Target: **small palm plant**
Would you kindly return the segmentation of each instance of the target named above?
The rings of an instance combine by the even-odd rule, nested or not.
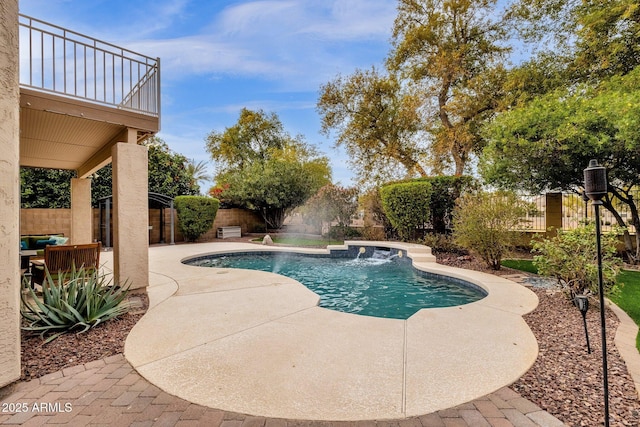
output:
[[[76,270],[75,266],[70,273],[58,275],[57,279],[53,279],[48,270],[44,271],[46,276],[43,285],[42,301],[38,297],[32,287],[26,284],[29,292],[21,294],[22,303],[21,314],[29,323],[21,329],[37,332],[44,338],[46,334],[51,334],[46,338],[45,343],[51,342],[62,334],[73,331],[81,334],[105,321],[126,313],[131,306],[126,300],[128,292],[128,287],[112,286],[111,279],[107,279],[104,274],[99,274],[97,270],[88,271],[82,267]]]

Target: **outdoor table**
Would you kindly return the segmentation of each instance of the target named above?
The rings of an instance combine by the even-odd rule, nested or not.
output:
[[[22,250],[21,249],[20,254],[21,264],[20,262],[21,269],[26,269],[27,272],[30,272],[30,258],[37,255],[37,250]]]

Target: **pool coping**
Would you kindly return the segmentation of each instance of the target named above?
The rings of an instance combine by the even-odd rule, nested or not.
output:
[[[150,309],[132,331],[125,345],[125,356],[135,369],[149,381],[171,394],[202,405],[238,412],[278,418],[321,420],[401,419],[452,407],[485,395],[512,383],[528,370],[537,357],[537,342],[521,316],[537,307],[537,298],[534,293],[510,280],[484,273],[439,265],[426,246],[390,242],[349,241],[344,244],[393,247],[405,249],[415,268],[437,274],[449,275],[478,285],[488,292],[487,297],[464,306],[422,310],[406,320],[373,318],[336,312],[317,307],[318,297],[298,282],[275,274],[244,270],[223,269],[213,274],[211,270],[182,264],[180,260],[200,254],[226,252],[270,250],[301,253],[324,253],[337,248],[319,249],[263,246],[246,243],[214,243],[157,247],[151,260]]]

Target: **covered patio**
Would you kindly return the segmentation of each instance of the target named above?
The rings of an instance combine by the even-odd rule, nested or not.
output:
[[[18,13],[18,0],[2,2],[0,10],[4,18],[0,26],[0,83],[0,113],[3,118],[0,122],[0,190],[4,199],[0,206],[0,253],[5,261],[0,266],[0,346],[6,351],[0,352],[0,387],[20,377],[20,315],[19,311],[20,269],[19,257],[20,167],[34,167],[73,170],[77,173],[71,184],[71,223],[70,244],[92,243],[91,175],[109,162],[113,164],[114,272],[116,281],[128,280],[134,288],[145,288],[149,284],[147,211],[148,173],[147,148],[138,144],[160,130],[160,58],[152,58]]]

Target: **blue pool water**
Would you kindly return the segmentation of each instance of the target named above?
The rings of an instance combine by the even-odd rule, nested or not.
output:
[[[486,292],[479,288],[463,282],[432,275],[414,269],[411,265],[396,258],[388,259],[361,258],[357,259],[306,256],[292,253],[247,253],[218,256],[214,255],[189,262],[189,264],[210,267],[251,269],[272,272],[295,279],[320,296],[320,306],[326,308],[349,313],[387,318],[406,319],[422,308],[445,307],[461,305],[476,301],[486,296]]]

